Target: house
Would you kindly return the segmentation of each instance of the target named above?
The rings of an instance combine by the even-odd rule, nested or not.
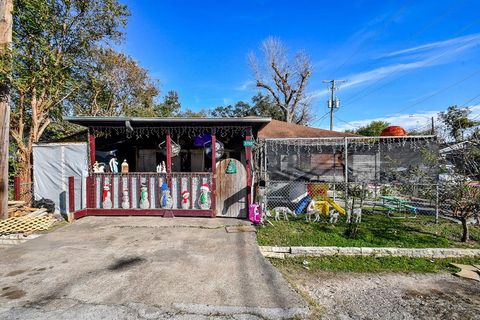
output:
[[[252,202],[252,187],[255,179],[259,180],[262,149],[257,147],[268,139],[346,137],[350,134],[302,126],[262,117],[226,118],[138,118],[116,117],[67,117],[67,121],[88,128],[89,172],[86,181],[86,207],[76,211],[75,217],[90,215],[136,215],[232,217],[245,218],[247,214],[248,204]],[[334,162],[335,156],[310,160],[316,162]],[[106,169],[102,172],[94,172],[94,165]],[[128,164],[128,172],[120,169]]]

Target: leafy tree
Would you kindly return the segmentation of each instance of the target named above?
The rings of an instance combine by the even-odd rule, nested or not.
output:
[[[74,104],[76,114],[96,116],[152,116],[154,113],[154,99],[159,92],[157,83],[150,78],[148,71],[144,69],[134,60],[130,57],[124,54],[115,52],[112,48],[99,48],[93,51],[93,54],[89,60],[90,64],[85,65],[78,78],[79,82],[82,87],[76,93],[70,101]]]
[[[101,46],[122,39],[122,30],[126,25],[128,13],[127,8],[116,0],[85,0],[81,1],[59,0],[15,0],[14,4],[13,21],[13,44],[12,48],[13,62],[11,88],[12,100],[11,135],[17,147],[17,156],[20,164],[19,175],[24,182],[31,182],[31,163],[32,147],[42,136],[49,125],[62,117],[62,107],[68,106],[68,101],[81,86],[79,79],[84,73],[83,67],[89,64],[93,52]],[[2,78],[10,71],[10,66],[4,63],[5,59],[1,59],[1,68]]]
[[[257,87],[265,90],[272,99],[276,107],[283,115],[281,120],[291,123],[302,124],[308,123],[311,117],[310,102],[305,92],[308,81],[312,74],[313,68],[307,55],[302,52],[298,52],[292,60],[289,56],[286,47],[279,39],[271,37],[263,41],[261,47],[263,56],[260,62],[253,53],[249,55],[250,64],[254,73]]]
[[[455,105],[449,107],[446,112],[440,112],[439,117],[441,121],[447,129],[451,137],[456,141],[460,141],[464,140],[464,133],[466,129],[472,128],[478,125],[479,123],[468,118],[471,112],[468,108],[461,108]]]
[[[355,130],[346,130],[346,132],[352,133],[364,136],[378,136],[381,134],[382,130],[389,126],[391,124],[385,121],[372,121],[372,122],[365,126],[363,126]]]
[[[234,117],[257,116],[270,117],[279,120],[283,120],[283,113],[277,108],[275,104],[270,97],[259,93],[252,98],[252,105],[242,101],[237,102],[235,105],[222,106],[218,107],[211,111],[210,110],[210,115],[214,117]]]
[[[164,101],[162,103],[158,104],[154,107],[156,117],[172,117],[180,115],[181,111],[181,105],[179,99],[178,93],[175,91],[169,91],[165,97],[164,96]]]

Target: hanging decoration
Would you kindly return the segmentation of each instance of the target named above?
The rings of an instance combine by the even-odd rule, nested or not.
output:
[[[227,166],[226,173],[229,174],[235,174],[237,173],[237,169],[235,160],[231,159],[230,159]]]
[[[216,153],[215,157],[217,160],[221,158],[223,156],[224,152],[224,144],[220,141],[217,140],[215,146],[216,148],[215,153]],[[207,142],[204,146],[206,155],[210,158],[212,157],[212,145],[211,141],[209,142]]]
[[[171,141],[171,157],[174,157],[179,155],[181,150],[180,146],[172,140]],[[168,156],[167,155],[166,141],[162,141],[158,146],[160,148],[161,152],[164,156]]]
[[[105,209],[111,209],[113,205],[111,198],[110,184],[107,182],[106,181],[103,187],[102,202],[102,207]]]
[[[194,137],[193,142],[194,146],[199,147],[203,147],[206,143],[211,142],[212,138],[211,134],[207,133],[205,133]]]
[[[150,205],[148,197],[148,189],[145,182],[143,182],[142,181],[140,191],[141,189],[140,196],[140,208],[143,209],[149,209],[150,207]]]
[[[205,183],[206,184],[202,184],[200,188],[200,195],[198,200],[198,204],[200,208],[206,210],[210,209],[211,205],[210,190],[209,185]]]
[[[216,129],[216,135],[222,137],[230,136],[231,137],[240,135],[244,136],[251,127],[247,126],[228,126],[198,127],[133,127],[129,129],[125,127],[105,127],[90,127],[93,134],[97,137],[110,137],[113,135],[122,135],[128,138],[133,138],[138,139],[152,137],[162,138],[166,136],[167,133],[177,136],[186,135],[189,137],[194,138],[206,134],[211,135],[212,129]],[[204,138],[208,140],[208,137]]]
[[[162,208],[165,209],[171,209],[173,206],[173,200],[171,196],[169,188],[167,183],[163,183],[161,187],[161,194],[160,203]]]
[[[182,209],[189,209],[190,207],[190,193],[187,191],[185,190],[181,192],[181,197],[182,197],[181,201],[181,205]]]

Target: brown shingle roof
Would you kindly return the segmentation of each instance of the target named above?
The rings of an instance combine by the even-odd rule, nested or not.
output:
[[[262,139],[273,138],[304,138],[327,137],[351,137],[356,135],[351,134],[343,132],[333,131],[299,125],[282,121],[277,120],[273,120],[258,131],[258,138]]]

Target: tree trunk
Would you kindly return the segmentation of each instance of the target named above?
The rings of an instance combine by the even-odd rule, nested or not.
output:
[[[467,218],[461,218],[462,226],[463,229],[462,240],[460,241],[465,242],[466,242],[470,240],[469,234],[469,230],[467,220]]]
[[[20,186],[21,196],[21,200],[25,201],[30,204],[33,199],[33,195],[32,188],[33,190],[32,179],[32,164],[31,166],[32,148],[28,148],[23,150],[18,150],[20,151],[19,158],[19,162],[22,164],[18,171],[18,175],[20,179],[21,187]]]
[[[8,183],[9,135],[10,131],[9,127],[10,119],[10,108],[9,104],[10,100],[10,87],[8,81],[6,81],[0,84],[0,219],[4,219],[8,218]],[[8,54],[12,40],[12,22],[13,0],[0,0],[0,55]]]

